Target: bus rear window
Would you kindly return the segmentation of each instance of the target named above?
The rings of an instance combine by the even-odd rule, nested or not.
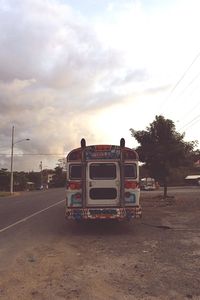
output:
[[[78,164],[73,164],[75,165],[70,165],[69,171],[69,175],[70,179],[76,180],[81,179],[82,173],[82,166]]]
[[[111,180],[116,178],[116,165],[112,163],[92,163],[90,166],[90,178],[96,180],[94,179],[101,180],[105,180],[109,179]]]
[[[124,174],[125,178],[136,178],[137,176],[136,165],[134,164],[125,164],[124,167]]]

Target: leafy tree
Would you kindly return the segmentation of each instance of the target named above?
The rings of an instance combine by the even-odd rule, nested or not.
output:
[[[9,190],[10,184],[10,174],[8,170],[4,168],[1,168],[0,173],[0,190],[7,191]]]
[[[37,188],[41,186],[41,172],[36,172],[32,171],[27,174],[28,181],[33,182],[34,182],[34,183],[36,187]]]
[[[52,184],[56,187],[64,187],[66,182],[66,172],[64,172],[62,167],[58,166],[56,167],[55,168],[55,175],[53,176],[53,180]]]
[[[193,150],[197,143],[196,141],[188,142],[183,141],[184,135],[179,133],[175,130],[175,126],[173,121],[169,119],[165,119],[162,115],[154,117],[155,119],[146,130],[138,131],[130,129],[132,135],[137,141],[141,145],[135,150],[139,153],[140,161],[145,163],[145,167],[149,170],[150,175],[163,184],[164,188],[164,198],[168,197],[167,196],[167,191],[168,181],[171,171],[180,167],[187,166],[191,165],[193,160]]]
[[[58,158],[57,167],[58,167],[62,168],[64,172],[65,170],[66,172],[66,158],[60,158],[59,160]]]
[[[196,167],[196,171],[199,172],[200,164],[200,150],[198,149],[194,151],[193,152],[193,161],[194,163],[193,168],[195,169]]]
[[[14,172],[14,190],[16,191],[25,190],[28,179],[27,178],[27,173],[22,171],[20,172]]]

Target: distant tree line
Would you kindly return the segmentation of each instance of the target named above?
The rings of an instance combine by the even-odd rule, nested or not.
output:
[[[58,165],[54,170],[51,170],[45,169],[40,172],[33,172],[35,171],[27,172],[15,172],[13,173],[14,181],[14,191],[21,191],[31,189],[39,189],[43,186],[47,186],[48,183],[48,188],[59,187],[63,187],[65,186],[66,178],[66,171],[64,171],[64,168]],[[10,171],[4,168],[0,169],[0,190],[3,191],[9,191],[10,189]],[[48,174],[52,174],[52,180],[48,182]]]

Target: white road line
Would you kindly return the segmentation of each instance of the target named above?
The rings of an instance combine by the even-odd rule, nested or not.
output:
[[[62,200],[46,208],[36,212],[16,222],[2,229],[0,229],[0,233],[1,233],[19,224],[20,223],[24,222],[33,217],[45,211],[46,211],[51,208],[67,200],[64,200],[66,199]]]

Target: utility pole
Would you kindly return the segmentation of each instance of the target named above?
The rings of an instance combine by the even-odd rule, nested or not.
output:
[[[42,161],[40,161],[40,165],[39,165],[41,173],[41,189],[43,189],[43,176],[42,172],[43,170],[42,165]]]
[[[10,194],[13,194],[13,156],[14,140],[14,126],[12,126],[12,132],[11,147],[11,170],[10,185]]]
[[[13,194],[13,188],[14,184],[12,183],[14,183],[13,178],[13,164],[14,158],[13,160],[14,156],[13,158],[14,150],[14,146],[17,142],[18,143],[25,141],[29,141],[30,139],[28,138],[19,140],[15,142],[14,139],[14,126],[12,126],[12,131],[11,146],[11,168],[10,183],[10,194]]]

